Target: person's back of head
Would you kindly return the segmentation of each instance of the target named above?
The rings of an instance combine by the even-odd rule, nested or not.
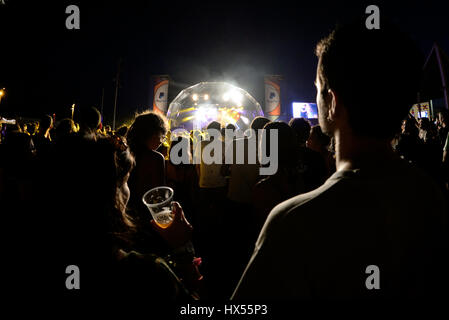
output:
[[[123,187],[129,173],[134,165],[134,160],[125,147],[118,143],[112,138],[100,138],[94,139],[90,136],[72,135],[64,146],[70,147],[69,153],[59,154],[55,160],[56,165],[51,172],[52,177],[51,192],[48,192],[49,199],[52,203],[51,213],[55,220],[50,231],[56,233],[54,238],[61,242],[67,250],[61,254],[61,259],[71,260],[75,264],[83,264],[87,265],[88,274],[109,260],[115,241],[117,233],[126,232],[125,222],[126,218],[125,210],[127,198],[123,191]],[[94,284],[89,278],[86,288],[90,287]],[[59,214],[64,211],[64,215]]]
[[[380,29],[369,30],[365,25],[365,20],[361,19],[354,23],[338,27],[328,36],[319,42],[316,49],[318,59],[317,80],[321,84],[318,101],[327,101],[328,107],[320,112],[320,123],[327,123],[330,104],[328,100],[332,98],[329,93],[333,92],[337,100],[345,109],[349,126],[355,136],[383,139],[391,138],[410,108],[416,101],[422,67],[422,54],[413,42],[395,26],[384,20],[380,20]],[[382,105],[388,112],[388,117],[383,118],[381,124],[371,113]],[[326,126],[321,129],[326,131]]]
[[[210,135],[211,130],[215,130],[222,134],[221,128],[221,124],[218,122],[216,121],[212,121],[207,125],[206,130],[207,132],[211,138],[212,141],[213,137],[213,136]]]
[[[230,130],[235,131],[236,129],[235,125],[231,123],[230,123],[226,125],[226,129]]]
[[[331,140],[331,138],[327,135],[323,133],[320,126],[316,125],[311,128],[310,133],[309,139],[307,141],[307,147],[311,148],[313,150],[317,151],[328,150]]]
[[[268,118],[260,116],[257,116],[251,121],[249,129],[245,130],[243,137],[246,138],[253,139],[251,138],[256,138],[257,142],[259,138],[258,131],[259,130],[263,129],[265,125],[271,122]],[[254,137],[252,136],[253,132],[255,133],[255,137]],[[257,149],[258,147],[258,142],[257,144]]]
[[[310,134],[311,127],[310,123],[307,119],[301,118],[292,118],[289,122],[289,126],[293,129],[297,137],[298,143],[303,146],[309,138]]]
[[[53,118],[49,115],[45,115],[40,119],[39,124],[39,132],[38,130],[39,135],[43,136],[46,135],[49,130],[53,128]]]
[[[262,129],[263,129],[266,124],[270,122],[271,121],[267,118],[260,116],[256,116],[252,121],[250,125],[250,128],[257,131],[257,130]]]
[[[291,168],[297,166],[298,162],[298,156],[297,139],[294,131],[287,123],[283,122],[269,122],[262,128],[266,131],[265,140],[263,137],[261,142],[262,148],[259,152],[265,152],[265,154],[269,154],[270,149],[273,142],[278,144],[277,151],[279,168],[289,167]],[[272,130],[277,132],[277,141],[271,141],[271,132]],[[271,154],[270,157],[274,157]]]
[[[207,130],[214,129],[219,131],[221,130],[221,126],[219,122],[215,121],[211,121],[207,126],[206,128]]]
[[[88,107],[84,108],[80,107],[78,111],[78,122],[80,127],[80,131],[89,132],[96,132],[96,130],[100,127],[101,119],[101,115],[97,108],[93,107]]]
[[[122,126],[116,130],[115,134],[120,136],[125,137],[127,133],[129,128],[125,125]]]
[[[55,131],[56,137],[58,139],[64,137],[65,137],[75,132],[75,125],[73,120],[69,118],[64,118],[66,119],[62,119],[58,124]]]

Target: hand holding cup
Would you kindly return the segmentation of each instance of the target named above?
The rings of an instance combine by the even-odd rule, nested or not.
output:
[[[166,226],[162,226],[153,219],[151,223],[156,231],[163,237],[172,248],[176,248],[181,246],[191,240],[193,227],[187,220],[181,207],[178,202],[172,202],[173,214],[173,219],[171,223]]]

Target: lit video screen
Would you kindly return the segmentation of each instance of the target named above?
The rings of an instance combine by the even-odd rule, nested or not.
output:
[[[316,103],[293,102],[292,105],[293,117],[296,118],[317,119],[318,117],[318,112]]]
[[[428,118],[429,116],[428,115],[428,111],[427,110],[425,111],[421,111],[420,114],[420,118]]]

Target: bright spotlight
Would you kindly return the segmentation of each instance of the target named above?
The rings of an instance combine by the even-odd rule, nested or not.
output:
[[[192,97],[193,101],[197,101],[198,99],[198,95],[197,94],[193,94]]]
[[[227,101],[231,100],[239,107],[241,107],[242,106],[243,96],[241,93],[235,90],[234,90],[224,93],[223,98],[223,100],[227,102]]]
[[[243,100],[243,96],[240,92],[236,91],[231,92],[232,100],[238,104],[241,104],[242,98]]]
[[[196,115],[196,120],[200,122],[202,124],[206,124],[211,121],[214,120],[216,120],[218,116],[218,110],[215,108],[204,107],[200,107],[196,110],[195,117]]]
[[[208,100],[209,99],[209,95],[207,94],[204,95],[204,100]]]
[[[202,120],[204,120],[206,116],[207,110],[204,108],[201,107],[197,109],[195,114],[197,118],[197,119]]]

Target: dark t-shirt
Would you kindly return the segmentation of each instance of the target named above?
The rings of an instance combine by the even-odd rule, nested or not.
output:
[[[319,188],[311,192],[294,197],[276,206],[271,212],[259,236],[254,253],[234,293],[233,299],[250,299],[273,300],[311,298],[367,298],[440,296],[446,291],[448,242],[447,219],[447,204],[439,189],[431,179],[402,160],[396,160],[387,166],[339,171],[334,174]],[[365,270],[371,264],[380,268],[380,290],[368,290],[365,282],[369,275]]]

